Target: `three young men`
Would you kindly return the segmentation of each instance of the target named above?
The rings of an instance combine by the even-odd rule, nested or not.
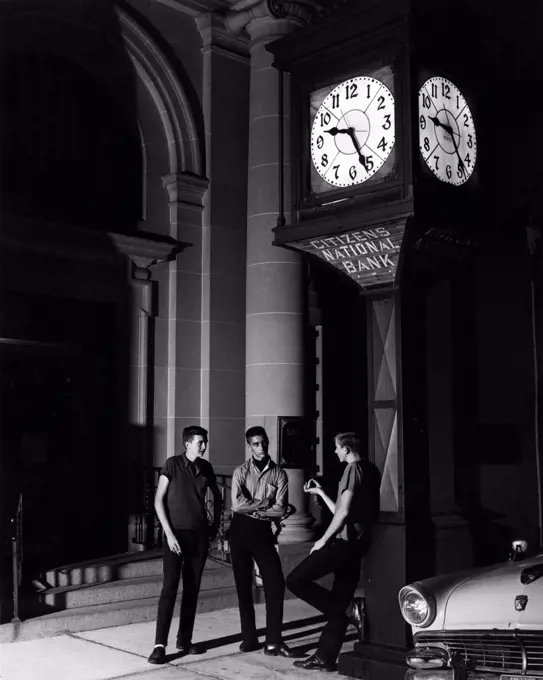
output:
[[[323,535],[313,546],[308,556],[288,575],[286,583],[290,591],[325,614],[327,622],[319,640],[317,652],[308,658],[294,662],[295,666],[306,669],[330,671],[334,669],[349,621],[360,629],[361,621],[360,612],[352,600],[359,579],[361,560],[371,542],[371,530],[379,511],[380,474],[364,455],[360,439],[353,432],[335,435],[335,451],[341,463],[348,463],[338,486],[337,501],[333,501],[316,480],[309,480],[304,487],[305,492],[320,496],[333,514],[330,524]],[[164,584],[159,602],[155,647],[148,660],[152,663],[164,663],[166,646],[181,572],[183,576],[183,591],[177,647],[183,653],[198,653],[191,641],[200,582],[207,555],[210,534],[216,535],[220,520],[221,500],[211,464],[201,458],[207,448],[207,431],[195,426],[183,430],[185,453],[167,460],[161,472],[154,505],[166,538],[164,549]],[[263,583],[266,601],[266,654],[290,657],[300,656],[284,643],[281,635],[285,584],[280,560],[276,550],[272,524],[286,514],[288,505],[288,482],[286,474],[268,455],[269,440],[263,427],[256,426],[246,431],[246,442],[251,458],[235,469],[232,480],[232,515],[229,536],[232,564],[238,597],[242,637],[241,652],[259,649],[252,592],[253,580],[253,561],[257,564]],[[213,526],[208,525],[205,506],[205,495],[208,488],[213,491],[215,513]],[[314,582],[332,572],[335,578],[330,591]]]
[[[155,509],[165,536],[163,559],[164,582],[159,601],[154,649],[148,659],[151,664],[165,664],[165,651],[179,584],[182,575],[183,583],[180,618],[176,647],[181,653],[192,654],[201,651],[191,642],[201,579],[208,552],[209,543],[218,532],[222,507],[222,499],[211,464],[202,458],[207,448],[208,432],[197,425],[184,428],[183,434],[184,452],[167,459],[161,471],[155,498]],[[214,516],[212,525],[208,522],[205,501],[208,488],[214,495]]]

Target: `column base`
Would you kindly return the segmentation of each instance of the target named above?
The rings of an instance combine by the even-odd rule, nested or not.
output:
[[[282,523],[283,527],[278,536],[278,543],[283,544],[309,542],[313,540],[315,535],[315,531],[311,527],[315,520],[313,516],[308,513],[296,513]]]
[[[401,648],[383,647],[366,643],[356,643],[352,652],[348,652],[340,655],[338,661],[338,674],[354,678],[364,678],[364,680],[403,680],[407,669],[405,658],[407,651]]]
[[[295,512],[281,523],[283,527],[278,537],[278,544],[309,542],[313,540],[316,532],[311,528],[315,521],[313,515],[307,511],[308,498],[303,489],[305,475],[303,469],[295,468],[284,468],[288,478],[289,490],[289,503]]]

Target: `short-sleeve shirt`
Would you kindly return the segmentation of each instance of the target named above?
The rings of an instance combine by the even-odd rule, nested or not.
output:
[[[342,530],[338,533],[337,538],[350,541],[359,539],[362,535],[367,534],[378,517],[379,511],[380,477],[378,470],[373,464],[367,461],[356,461],[347,465],[338,486],[337,503],[344,491],[348,490],[354,495],[350,505],[348,518]]]
[[[204,459],[197,459],[192,464],[188,459],[185,453],[167,459],[160,473],[168,479],[169,483],[165,498],[165,507],[168,518],[173,529],[188,530],[203,530],[209,525],[205,502],[207,489],[216,485],[215,475],[211,464]]]

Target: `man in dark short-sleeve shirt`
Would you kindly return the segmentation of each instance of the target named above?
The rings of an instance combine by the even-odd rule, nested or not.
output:
[[[207,430],[198,426],[190,426],[183,430],[184,453],[168,458],[161,471],[155,498],[155,508],[164,532],[165,539],[163,561],[164,580],[158,606],[155,646],[147,661],[156,664],[165,663],[165,651],[181,574],[183,583],[179,630],[177,636],[177,648],[183,655],[201,652],[192,642],[192,636],[201,579],[208,552],[209,542],[216,536],[220,522],[222,499],[211,464],[202,458],[207,448]],[[212,491],[214,498],[214,518],[212,526],[208,523],[205,501],[208,488]]]
[[[359,580],[361,560],[370,545],[371,529],[379,514],[380,474],[376,467],[360,454],[362,450],[360,439],[353,433],[342,433],[335,436],[335,451],[340,461],[348,463],[339,484],[336,502],[332,501],[315,480],[309,480],[304,487],[305,491],[321,497],[333,514],[329,527],[312,548],[309,555],[287,576],[286,584],[290,591],[322,612],[328,620],[320,637],[317,652],[304,660],[294,662],[295,666],[306,669],[329,671],[334,670],[348,624],[353,623],[360,631],[361,615],[357,605],[352,599]],[[334,573],[334,581],[331,591],[314,582],[330,573]]]

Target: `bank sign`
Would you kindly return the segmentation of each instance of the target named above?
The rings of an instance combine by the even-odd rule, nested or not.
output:
[[[350,277],[363,289],[370,289],[393,285],[394,284],[405,225],[405,220],[400,223],[383,227],[366,228],[319,238],[309,239],[291,244],[294,248],[318,257]]]

